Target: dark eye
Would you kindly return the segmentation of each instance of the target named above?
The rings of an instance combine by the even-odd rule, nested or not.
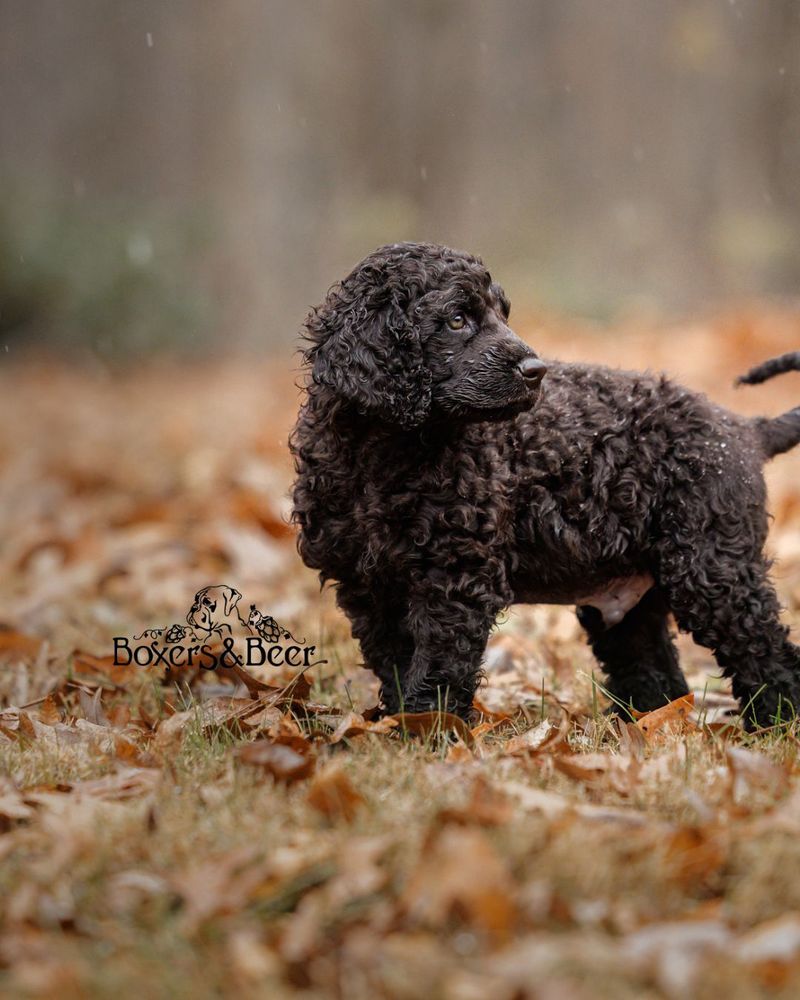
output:
[[[462,330],[466,324],[466,320],[464,314],[460,313],[455,313],[447,319],[447,324],[450,329],[456,331]]]

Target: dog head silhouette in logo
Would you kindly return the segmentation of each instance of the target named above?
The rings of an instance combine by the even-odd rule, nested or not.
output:
[[[236,611],[236,606],[242,595],[232,587],[225,585],[214,585],[202,589],[196,593],[193,603],[186,617],[188,624],[198,631],[206,633],[210,637],[213,633],[220,636],[232,633],[234,625],[240,626],[245,624]]]

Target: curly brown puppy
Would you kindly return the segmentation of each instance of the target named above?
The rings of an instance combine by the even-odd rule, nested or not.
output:
[[[574,604],[616,702],[641,710],[651,709],[688,691],[668,628],[668,614],[716,657],[752,725],[788,719],[800,705],[800,650],[788,638],[762,550],[768,530],[762,463],[800,441],[800,408],[776,419],[745,419],[659,376],[542,360],[508,328],[509,301],[478,258],[440,246],[408,243],[379,248],[358,265],[307,318],[308,391],[290,442],[298,473],[293,495],[301,558],[337,586],[337,598],[359,640],[365,663],[380,678],[385,710],[445,708],[469,714],[488,636],[500,610],[515,602]],[[800,354],[762,365],[744,378],[751,383],[800,366]]]

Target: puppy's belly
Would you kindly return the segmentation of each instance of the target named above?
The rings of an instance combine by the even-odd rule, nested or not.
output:
[[[574,589],[569,594],[561,593],[557,595],[550,594],[526,593],[522,599],[527,603],[538,603],[595,607],[600,612],[607,627],[618,624],[631,609],[636,606],[644,595],[656,582],[650,573],[642,573],[629,576],[614,578],[595,588],[590,588],[586,590]]]
[[[578,606],[588,605],[598,609],[602,615],[605,623],[609,627],[618,624],[631,609],[636,606],[644,595],[656,583],[651,574],[647,573],[628,577],[611,580],[606,586],[587,595],[576,597],[574,603]]]

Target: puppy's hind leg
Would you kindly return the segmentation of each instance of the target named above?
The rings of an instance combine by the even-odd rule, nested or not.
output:
[[[607,688],[613,699],[612,710],[624,713],[626,707],[642,712],[650,711],[688,693],[688,686],[679,666],[677,651],[668,628],[668,607],[663,594],[657,587],[652,587],[618,624],[607,628],[599,611],[590,605],[577,608],[578,619],[587,633],[593,653],[608,677]]]
[[[748,728],[789,721],[800,711],[800,649],[789,640],[788,629],[780,620],[777,595],[768,577],[768,563],[760,556],[751,560],[733,558],[715,551],[713,559],[705,552],[700,558],[677,552],[662,559],[661,580],[680,628],[691,633],[695,641],[711,650],[724,673],[732,679],[733,694],[739,701]]]

